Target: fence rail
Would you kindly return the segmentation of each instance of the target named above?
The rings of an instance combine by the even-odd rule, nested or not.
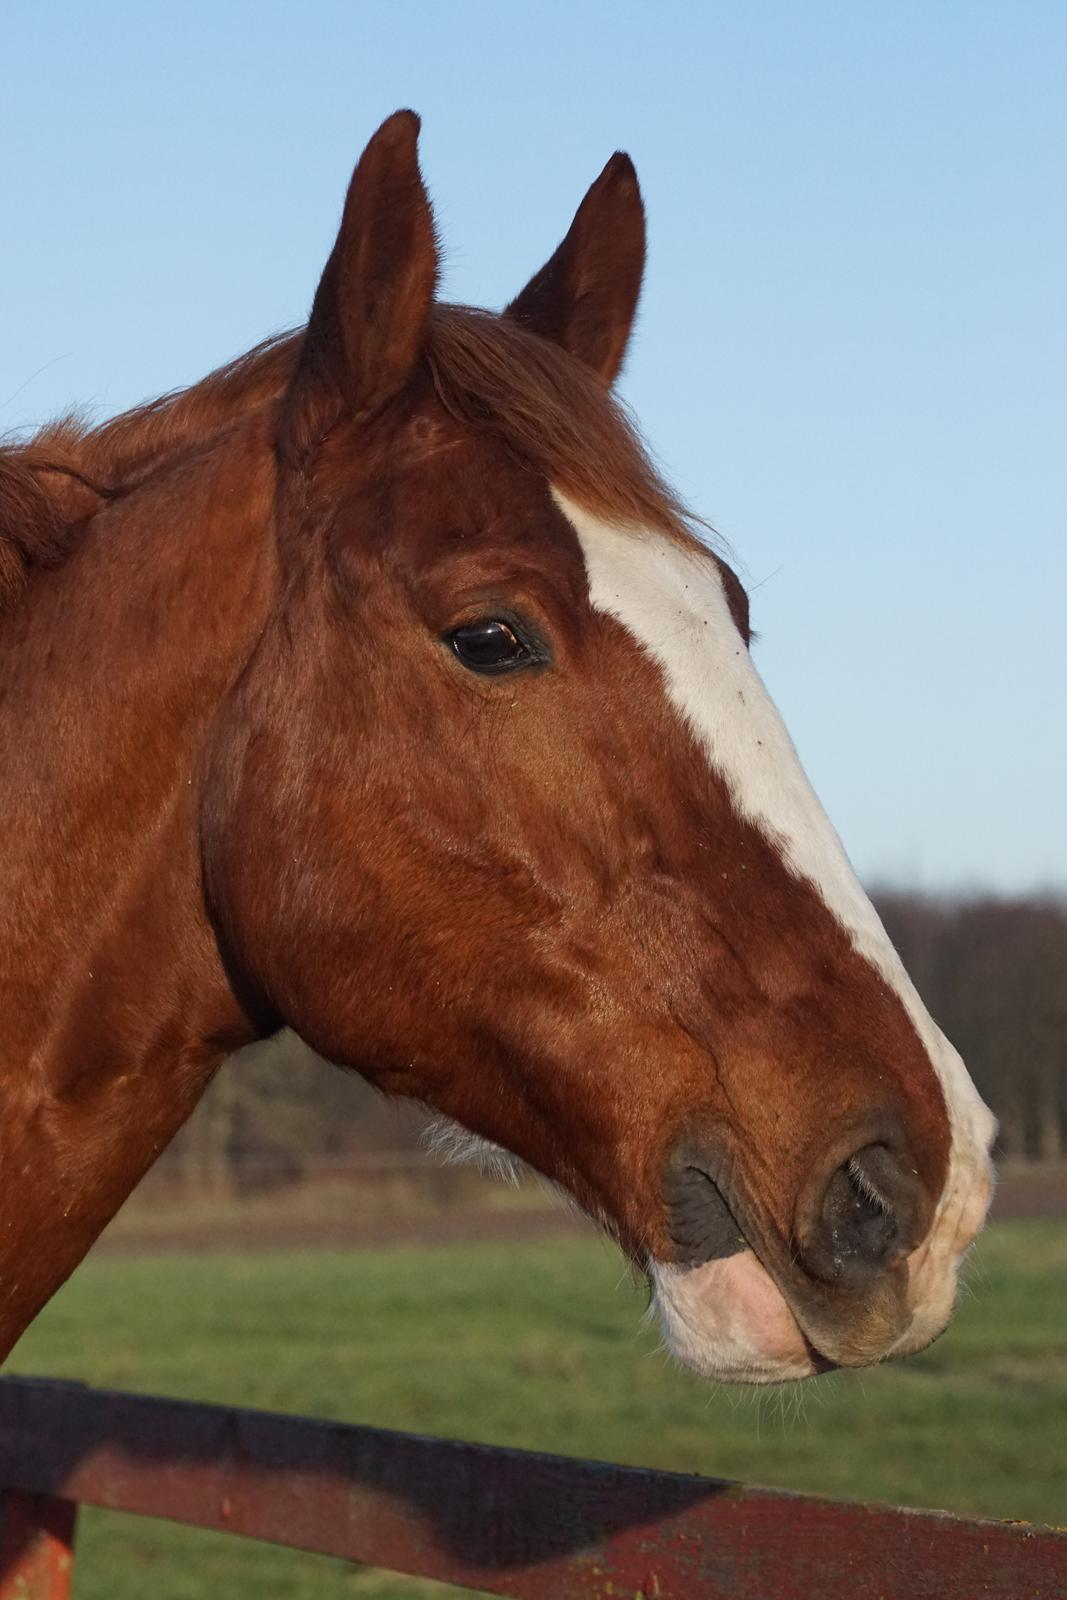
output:
[[[209,1405],[186,1403],[38,1380],[0,1379],[0,1600],[64,1600],[69,1593],[76,1507],[83,1504],[234,1533],[522,1600],[853,1600],[858,1594],[901,1600],[1060,1600],[1067,1594],[1067,1532],[742,1488],[727,1482]]]

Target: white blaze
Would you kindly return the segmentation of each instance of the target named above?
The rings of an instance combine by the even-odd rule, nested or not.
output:
[[[775,845],[788,868],[812,885],[860,952],[899,996],[929,1054],[944,1091],[952,1134],[951,1170],[941,1208],[988,1170],[987,1148],[995,1125],[958,1055],[928,1015],[805,774],[784,723],[767,692],[731,616],[719,568],[710,554],[688,549],[658,531],[606,523],[554,490],[555,502],[574,527],[584,555],[592,605],[620,622],[661,667],[669,698],[727,786],[737,810]]]

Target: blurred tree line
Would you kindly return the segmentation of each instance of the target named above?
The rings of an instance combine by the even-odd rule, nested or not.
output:
[[[1053,897],[944,899],[886,889],[872,896],[891,936],[932,1014],[961,1052],[979,1088],[1001,1122],[1000,1153],[1010,1158],[1037,1161],[1067,1157],[1067,902]],[[429,1161],[419,1140],[428,1116],[416,1105],[386,1101],[355,1074],[326,1065],[289,1032],[235,1056],[223,1066],[196,1113],[162,1158],[159,1176],[199,1190],[223,1187],[247,1188],[299,1179],[317,1173]]]
[[[927,1006],[965,1060],[979,1090],[1000,1120],[999,1152],[1006,1157],[1036,1161],[1067,1157],[1067,902],[1052,896],[1023,898],[984,897],[952,902],[899,892],[881,892],[873,896],[888,931]]]

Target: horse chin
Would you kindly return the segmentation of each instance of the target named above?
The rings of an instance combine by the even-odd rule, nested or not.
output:
[[[683,1364],[706,1378],[728,1383],[765,1384],[803,1379],[822,1370],[785,1298],[751,1249],[689,1268],[653,1262],[649,1269],[665,1343],[670,1352]]]

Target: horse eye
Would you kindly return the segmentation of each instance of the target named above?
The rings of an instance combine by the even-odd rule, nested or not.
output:
[[[513,626],[499,619],[481,619],[455,629],[444,637],[460,661],[470,669],[485,673],[501,672],[523,666],[537,659],[536,655],[520,637]]]

